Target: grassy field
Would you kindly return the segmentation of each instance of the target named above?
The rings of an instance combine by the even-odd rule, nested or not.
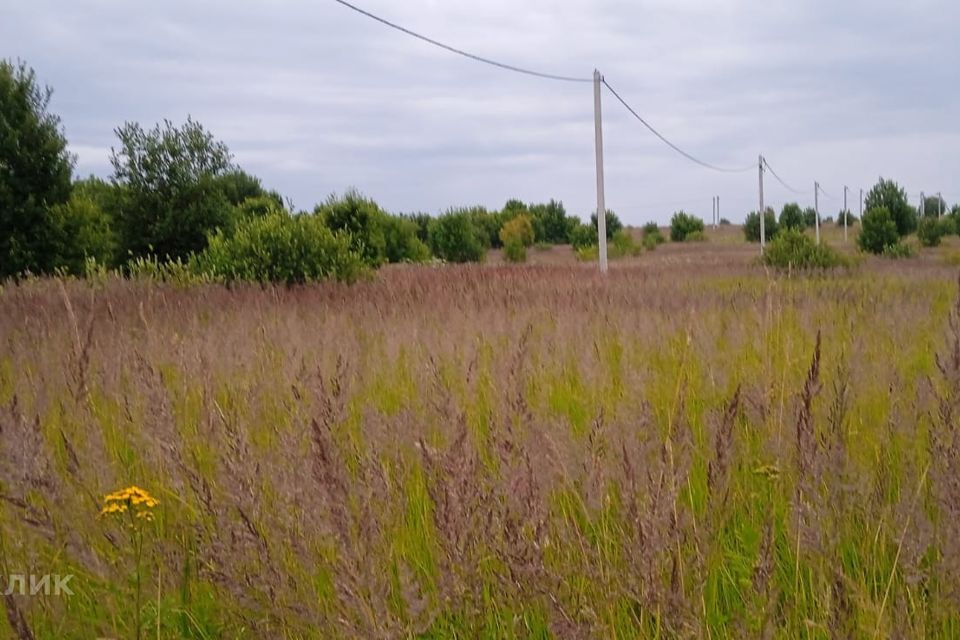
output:
[[[614,264],[605,280],[562,248],[531,252],[531,265],[450,267],[395,267],[353,287],[331,284],[291,289],[247,286],[183,288],[110,279],[97,283],[44,280],[0,289],[0,575],[71,575],[71,594],[5,594],[0,638],[953,638],[960,637],[960,330],[955,243],[907,260],[866,259],[856,270],[793,278],[762,269],[736,228],[712,232],[710,242],[669,246]],[[133,485],[145,491],[111,496]]]

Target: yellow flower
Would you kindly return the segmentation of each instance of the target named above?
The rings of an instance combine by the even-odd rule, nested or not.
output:
[[[104,505],[100,512],[101,516],[126,512],[128,508],[136,512],[136,517],[147,520],[153,520],[153,515],[141,509],[154,509],[160,502],[143,489],[136,486],[131,486],[104,496]]]

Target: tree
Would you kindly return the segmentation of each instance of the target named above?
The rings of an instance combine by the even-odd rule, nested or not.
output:
[[[612,239],[615,234],[623,229],[623,224],[613,210],[606,210],[606,230],[605,228],[607,240]],[[599,236],[598,235],[598,218],[596,212],[591,215],[591,224],[595,232],[595,237],[594,242],[595,244]]]
[[[502,243],[505,247],[509,242],[518,243],[524,247],[528,247],[534,244],[535,235],[533,223],[528,215],[520,215],[505,223],[499,232],[499,236]]]
[[[430,222],[429,229],[430,246],[435,256],[448,261],[460,263],[469,262],[479,262],[483,260],[487,246],[483,231],[478,229],[467,210],[452,210]]]
[[[803,210],[803,214],[804,224],[806,228],[813,228],[817,226],[818,222],[818,215],[816,209],[812,207],[808,207]]]
[[[236,218],[235,210],[218,180],[234,169],[228,147],[217,140],[198,123],[189,118],[180,128],[167,120],[146,132],[139,124],[128,122],[115,131],[120,141],[120,149],[112,149],[111,160],[114,170],[114,182],[123,187],[123,202],[116,220],[123,247],[131,256],[154,255],[164,258],[183,258],[206,247],[208,235],[216,230],[231,227]]]
[[[705,227],[703,221],[681,210],[674,213],[671,219],[670,237],[672,242],[682,242],[688,239],[692,235],[698,233],[702,235]]]
[[[923,217],[938,217],[942,214],[945,215],[949,212],[949,208],[946,202],[942,197],[934,195],[925,197],[923,203]]]
[[[858,218],[853,213],[848,210],[840,210],[837,215],[836,223],[839,227],[844,225],[844,219],[846,216],[846,223],[849,227],[858,222]]]
[[[52,89],[38,85],[35,72],[22,62],[16,64],[0,59],[0,278],[26,272],[47,273],[56,266],[56,224],[50,208],[66,203],[70,197],[72,172],[74,160],[67,150],[67,144],[58,116],[48,112]]]
[[[562,202],[551,200],[547,203],[532,205],[528,208],[537,242],[545,242],[553,244],[563,244],[569,241],[569,234],[576,221],[568,216]]]
[[[598,230],[594,227],[580,222],[570,231],[570,243],[574,249],[581,249],[598,244]]]
[[[925,216],[919,221],[917,235],[918,239],[922,246],[927,247],[934,247],[939,246],[943,237],[952,231],[950,219],[948,218],[940,219],[935,216]]]
[[[255,176],[249,174],[238,168],[233,168],[217,178],[217,183],[229,202],[235,206],[239,206],[246,201],[252,198],[261,198],[271,200],[275,203],[277,209],[284,209],[283,198],[275,191],[269,191],[264,188],[260,179]]]
[[[331,230],[344,232],[350,235],[354,250],[372,267],[379,267],[387,260],[386,249],[386,239],[384,231],[384,214],[376,203],[352,188],[341,197],[332,194],[324,204],[318,206],[313,210]]]
[[[785,229],[792,229],[803,230],[807,226],[804,218],[804,214],[800,206],[796,203],[788,203],[784,205],[779,218],[779,227]]]
[[[865,206],[866,210],[882,208],[886,209],[896,225],[898,233],[901,237],[908,235],[917,229],[917,217],[916,212],[908,203],[905,190],[892,180],[886,180],[881,177],[878,182],[867,194],[865,200]]]
[[[761,237],[760,220],[758,213],[754,211],[747,215],[743,228],[744,236],[748,242],[760,242]],[[764,239],[767,241],[771,240],[777,236],[779,228],[775,212],[772,208],[766,207],[764,214]]]
[[[418,223],[406,217],[401,216],[385,215],[383,219],[383,227],[385,238],[385,251],[387,261],[391,263],[416,262],[424,262],[430,259],[430,251],[425,242],[418,237]]]
[[[876,207],[867,210],[863,216],[860,233],[857,240],[860,250],[875,254],[882,254],[887,248],[899,243],[900,237],[895,221],[889,211],[883,207]]]

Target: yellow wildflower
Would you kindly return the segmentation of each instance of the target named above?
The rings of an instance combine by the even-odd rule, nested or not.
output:
[[[129,509],[135,513],[136,517],[149,521],[153,519],[153,515],[144,509],[154,509],[160,502],[143,489],[136,486],[131,486],[106,495],[104,499],[104,505],[100,512],[100,516],[123,513]]]

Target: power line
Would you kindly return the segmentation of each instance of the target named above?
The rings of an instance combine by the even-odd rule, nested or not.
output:
[[[764,157],[763,159],[763,164],[780,184],[788,190],[796,194],[801,195],[806,195],[808,192],[796,189],[788,184],[782,179],[779,176],[770,165]]]
[[[730,168],[717,166],[703,161],[684,151],[661,134],[634,110],[616,91],[603,77],[601,81],[627,110],[652,133],[663,142],[675,151],[694,163],[716,171],[728,173],[741,173],[750,171],[755,167],[752,165],[741,168]]]
[[[445,44],[415,32],[378,16],[350,3],[345,0],[333,0],[354,11],[385,25],[418,39],[464,57],[503,69],[519,73],[551,80],[582,83],[593,82],[592,78],[575,77],[551,74],[523,68],[503,63],[474,54]]]
[[[818,184],[818,187],[820,191],[820,193],[830,200],[834,200],[838,199],[828,193]]]

